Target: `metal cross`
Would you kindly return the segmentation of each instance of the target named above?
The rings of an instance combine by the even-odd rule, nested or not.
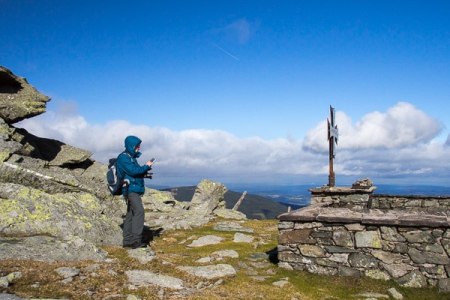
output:
[[[335,156],[335,149],[337,145],[338,139],[339,134],[337,125],[335,125],[335,110],[331,105],[330,108],[330,119],[327,119],[328,130],[329,152],[329,182],[328,186],[333,187],[335,186],[335,174],[333,168],[333,164]]]

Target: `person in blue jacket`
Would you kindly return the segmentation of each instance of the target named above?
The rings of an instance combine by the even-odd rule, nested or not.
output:
[[[127,136],[124,141],[125,145],[125,151],[118,156],[117,163],[117,171],[128,185],[123,190],[123,195],[127,202],[127,213],[123,225],[123,247],[130,247],[134,249],[147,246],[147,244],[142,241],[142,237],[144,226],[144,219],[145,215],[141,197],[145,193],[144,177],[151,168],[153,161],[147,161],[145,165],[140,166],[136,159],[141,155],[140,149],[141,141],[137,136]]]

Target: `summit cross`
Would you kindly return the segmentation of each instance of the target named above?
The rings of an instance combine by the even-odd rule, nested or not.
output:
[[[328,186],[330,187],[334,187],[335,185],[335,178],[334,167],[335,149],[337,145],[338,139],[339,134],[337,125],[335,123],[335,110],[331,105],[330,107],[330,119],[327,119],[328,130],[329,152],[329,178]]]

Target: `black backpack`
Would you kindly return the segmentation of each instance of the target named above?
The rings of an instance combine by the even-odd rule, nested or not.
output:
[[[106,174],[108,189],[112,195],[121,195],[122,193],[123,187],[127,186],[127,180],[125,180],[120,176],[119,175],[117,171],[117,158],[110,158],[109,161],[108,170]]]

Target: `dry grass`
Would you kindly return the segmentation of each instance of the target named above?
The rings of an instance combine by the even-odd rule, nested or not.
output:
[[[267,261],[258,267],[253,268],[259,277],[250,276],[247,269],[242,267],[242,263],[252,266],[251,255],[255,253],[268,253],[276,247],[278,234],[275,220],[260,221],[251,219],[243,225],[254,229],[255,243],[233,243],[234,232],[220,232],[213,230],[214,223],[191,230],[176,230],[166,232],[152,242],[152,248],[156,253],[157,259],[145,264],[140,263],[127,255],[127,251],[119,247],[104,247],[109,254],[109,262],[98,263],[98,269],[90,272],[87,267],[96,263],[87,261],[79,262],[58,262],[52,263],[32,261],[20,261],[14,260],[0,261],[0,272],[2,276],[15,271],[22,271],[22,277],[3,291],[16,294],[21,297],[83,299],[126,299],[127,295],[132,294],[144,299],[300,299],[305,300],[314,299],[359,299],[353,295],[365,292],[375,292],[385,294],[390,287],[394,287],[403,294],[404,299],[449,299],[448,295],[438,293],[436,289],[410,289],[402,288],[390,281],[387,282],[365,278],[354,278],[330,276],[322,276],[301,272],[281,269],[273,262]],[[195,287],[213,285],[217,280],[209,281],[194,277],[174,268],[178,265],[198,265],[195,260],[209,255],[216,250],[233,249],[239,253],[240,258],[227,258],[219,262],[230,264],[237,269],[237,276],[225,278],[215,287],[198,289]],[[185,295],[178,292],[151,286],[132,290],[127,281],[126,271],[137,269],[173,276],[183,280],[185,286],[195,292]],[[226,238],[223,242],[217,245],[194,248],[185,247],[191,240],[208,234],[213,234]],[[82,272],[71,282],[62,284],[62,278],[53,270],[62,266],[79,268]],[[288,279],[288,284],[281,289],[271,284],[284,278]],[[263,281],[259,281],[262,276],[267,276]]]

